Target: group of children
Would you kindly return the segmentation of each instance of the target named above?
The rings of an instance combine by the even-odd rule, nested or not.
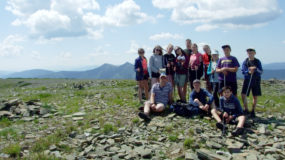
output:
[[[244,106],[243,110],[237,97],[237,71],[240,66],[238,61],[235,57],[231,55],[231,49],[230,45],[223,45],[224,57],[219,58],[219,53],[216,49],[213,53],[208,45],[203,46],[204,54],[199,53],[197,44],[192,44],[190,39],[186,39],[186,49],[184,50],[177,46],[175,48],[170,44],[167,48],[167,53],[163,55],[163,50],[161,46],[156,46],[153,51],[154,54],[150,57],[150,62],[148,67],[147,60],[144,56],[144,51],[141,47],[138,51],[139,55],[135,62],[136,79],[140,88],[138,89],[140,102],[142,100],[142,88],[148,100],[142,108],[143,112],[138,113],[140,118],[150,121],[150,112],[162,112],[166,108],[167,104],[172,104],[173,100],[173,91],[176,84],[180,102],[186,102],[187,86],[188,81],[192,91],[189,96],[189,105],[184,108],[183,112],[190,112],[194,107],[195,112],[210,114],[215,118],[217,122],[216,126],[220,129],[225,129],[225,123],[229,123],[234,121],[238,121],[236,130],[231,133],[235,136],[242,134],[246,114],[250,114],[251,117],[255,117],[255,110],[257,102],[257,97],[261,95],[261,89],[260,85],[262,70],[261,62],[255,57],[256,51],[252,48],[247,49],[248,58],[245,59],[242,65],[242,72],[244,76],[244,80],[241,94]],[[249,112],[246,98],[249,94],[252,90],[253,100],[253,104],[251,112]],[[151,79],[151,91],[150,98],[148,92],[148,85],[149,73],[148,69],[150,67]],[[203,75],[206,82],[206,89],[201,88],[201,84],[200,80]],[[164,68],[166,72],[159,72]],[[173,49],[176,55],[172,54]]]

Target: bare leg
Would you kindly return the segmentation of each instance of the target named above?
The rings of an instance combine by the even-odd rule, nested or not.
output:
[[[144,110],[144,114],[149,115],[150,113],[150,102],[148,101],[146,102],[145,103]]]
[[[142,102],[142,81],[138,81],[138,93],[139,101]]]
[[[241,94],[242,99],[245,110],[248,110],[248,106],[247,99],[245,94]]]
[[[181,100],[183,100],[183,98],[182,87],[177,86],[178,94]]]
[[[238,119],[238,123],[237,127],[239,128],[243,128],[245,121],[246,117],[245,119],[245,116],[239,116]]]
[[[145,94],[147,100],[149,99],[149,95],[148,88],[149,90],[148,85],[148,81],[146,80],[143,81],[143,86]]]
[[[258,96],[257,98],[257,96],[253,96],[253,99],[252,110],[255,111],[257,103]]]
[[[220,123],[222,121],[220,117],[219,116],[221,113],[215,109],[212,109],[211,112],[215,120]]]
[[[164,111],[165,107],[164,104],[160,103],[156,105],[154,112],[160,112]]]
[[[184,99],[182,99],[186,101],[187,89],[187,81],[186,81],[183,88],[183,95]]]

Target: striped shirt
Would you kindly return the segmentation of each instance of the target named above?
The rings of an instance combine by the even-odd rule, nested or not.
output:
[[[169,93],[173,92],[172,91],[172,87],[171,83],[167,82],[165,86],[164,87],[160,87],[160,83],[158,83],[154,84],[151,90],[152,91],[150,92],[155,94],[155,103],[162,103],[166,106],[169,100]]]

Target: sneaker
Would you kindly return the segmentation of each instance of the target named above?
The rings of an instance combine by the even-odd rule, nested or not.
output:
[[[232,132],[232,136],[235,136],[242,135],[244,131],[244,128],[237,128]]]
[[[145,120],[146,121],[150,121],[151,120],[150,117],[142,112],[141,111],[138,115],[140,118]]]
[[[251,119],[252,118],[255,118],[256,117],[255,112],[253,109],[250,114]]]

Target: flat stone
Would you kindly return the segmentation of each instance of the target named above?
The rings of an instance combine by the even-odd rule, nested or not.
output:
[[[85,118],[81,117],[73,117],[72,119],[75,121],[83,120]]]
[[[219,144],[214,142],[207,141],[206,144],[209,148],[215,149],[219,149],[222,148],[222,145]]]
[[[258,160],[257,156],[254,154],[249,154],[246,158],[246,160]]]
[[[56,145],[51,145],[49,148],[50,151],[56,151],[57,148]]]
[[[181,149],[179,148],[175,150],[170,153],[171,155],[175,155],[180,153],[181,151]]]
[[[266,126],[263,124],[262,123],[258,129],[258,132],[261,134],[265,134],[266,132]]]
[[[10,117],[14,115],[10,112],[8,111],[0,111],[0,118],[3,117]]]
[[[240,153],[241,151],[241,149],[244,145],[245,144],[237,141],[227,140],[226,144],[229,146],[227,147],[231,154],[232,153]]]
[[[27,122],[32,121],[36,118],[30,117],[23,117],[22,120]]]
[[[187,152],[185,154],[185,160],[199,160],[198,157],[195,153],[193,153],[189,152],[191,153]]]
[[[273,154],[277,152],[277,149],[272,147],[268,148],[266,148],[264,153],[267,155],[268,154]]]
[[[78,112],[73,114],[72,113],[72,117],[82,117],[86,115],[86,113],[84,112]]]
[[[146,158],[151,158],[152,156],[152,150],[150,149],[145,149],[141,154],[140,152],[141,157]]]
[[[41,117],[45,118],[48,118],[52,116],[52,114],[48,113],[49,114],[45,114]]]
[[[228,159],[222,156],[218,155],[217,154],[205,149],[199,149],[198,151],[197,149],[197,154],[199,159],[208,160],[223,160]]]

